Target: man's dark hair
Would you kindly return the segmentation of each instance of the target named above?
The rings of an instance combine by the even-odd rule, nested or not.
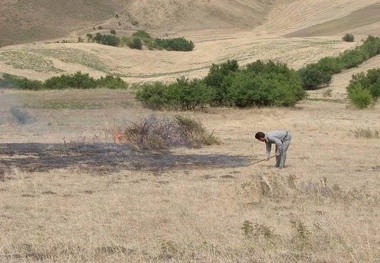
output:
[[[265,137],[265,134],[262,132],[258,132],[255,134],[255,138],[258,140],[260,140],[260,139]]]

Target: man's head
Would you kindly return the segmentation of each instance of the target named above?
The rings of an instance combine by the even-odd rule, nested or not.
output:
[[[255,134],[255,138],[260,141],[264,142],[265,140],[265,134],[262,132],[258,132]]]

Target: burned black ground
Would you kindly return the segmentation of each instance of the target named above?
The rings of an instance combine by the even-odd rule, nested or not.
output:
[[[210,167],[210,168],[237,167],[247,166],[250,160],[248,156],[235,156],[219,154],[175,154],[170,151],[155,152],[151,151],[137,151],[126,145],[119,146],[114,144],[97,143],[89,144],[64,144],[22,143],[9,143],[5,144],[0,144],[0,156],[1,160],[0,169],[3,173],[14,168],[29,172],[38,172],[49,171],[55,169],[78,169],[84,171],[99,173],[110,172],[117,172],[121,170],[152,170],[156,171],[180,168],[192,169]]]

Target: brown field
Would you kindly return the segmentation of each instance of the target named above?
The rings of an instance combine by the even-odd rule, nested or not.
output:
[[[380,121],[380,104],[366,110],[357,110],[347,103],[345,89],[353,74],[380,67],[380,57],[375,57],[359,67],[336,75],[328,88],[309,92],[309,97],[292,108],[255,108],[249,109],[209,108],[201,112],[155,112],[142,107],[134,98],[135,89],[122,90],[106,90],[22,91],[0,88],[0,262],[280,262],[336,263],[341,262],[380,262]],[[156,35],[183,36],[195,43],[195,51],[185,53],[115,48],[87,43],[74,43],[76,38],[95,24],[91,19],[62,28],[68,35],[49,36],[72,40],[73,43],[55,43],[55,39],[4,46],[0,48],[0,73],[7,73],[43,80],[56,75],[81,71],[95,77],[118,73],[129,83],[152,81],[172,81],[181,76],[193,78],[206,76],[211,64],[236,58],[241,66],[259,59],[271,59],[287,63],[291,67],[296,68],[354,47],[369,34],[378,35],[380,18],[372,13],[378,1],[333,0],[265,1],[170,1],[156,1],[139,6],[136,1],[128,1],[128,10],[135,15],[130,20],[144,21]],[[137,151],[125,146],[114,145],[111,132],[151,115],[167,117],[180,113],[198,120],[223,143],[194,149],[177,148],[166,151]],[[274,169],[274,160],[258,162],[264,158],[265,146],[254,139],[255,132],[261,130],[265,132],[274,129],[288,129],[293,135],[285,170]],[[93,14],[97,19],[96,24],[113,27],[115,18]],[[341,37],[349,31],[357,37],[354,43],[341,42]],[[109,1],[110,14],[121,7],[120,1]],[[10,8],[25,1],[2,1]],[[375,17],[364,22],[357,18],[367,14]],[[177,19],[176,26],[169,27],[167,18]],[[215,15],[202,27],[201,21],[211,14]],[[15,107],[22,107],[21,117],[11,110]],[[158,10],[156,19],[149,17],[150,10]],[[259,19],[249,24],[248,14]],[[17,123],[17,117],[25,118],[25,123]],[[342,21],[352,21],[343,28]],[[319,36],[313,35],[317,26]],[[191,20],[198,21],[190,28]],[[1,15],[0,23],[7,21]],[[127,16],[127,10],[119,14]]]

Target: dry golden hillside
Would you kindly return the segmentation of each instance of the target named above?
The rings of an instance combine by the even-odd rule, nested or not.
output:
[[[232,1],[186,0],[182,1],[178,0],[168,1],[157,0],[149,1],[134,0],[122,1],[118,0],[106,1],[88,1],[84,0],[74,1],[45,0],[29,1],[5,0],[0,2],[0,45],[11,45],[68,36],[71,32],[83,29],[88,32],[99,26],[109,29],[120,30],[128,30],[141,29],[148,30],[157,29],[165,31],[191,29],[224,28],[234,27],[239,28],[253,28],[263,22],[276,1]]]

